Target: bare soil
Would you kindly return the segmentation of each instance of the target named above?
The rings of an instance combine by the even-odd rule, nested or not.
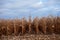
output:
[[[8,35],[10,36],[4,36],[2,35],[0,39],[1,40],[60,40],[60,35],[55,34],[51,35],[41,35],[37,34],[39,35],[33,34],[28,34],[30,35],[27,34],[25,35],[13,36]]]

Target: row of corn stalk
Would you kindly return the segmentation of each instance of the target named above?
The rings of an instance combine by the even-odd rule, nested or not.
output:
[[[31,15],[27,21],[25,18],[25,17],[21,19],[15,18],[17,19],[0,19],[0,35],[19,35],[20,33],[20,35],[28,33],[29,34],[33,34],[31,33],[36,34],[51,34],[55,33],[56,34],[60,34],[60,17],[44,17],[40,18],[36,17],[33,19],[31,19]]]

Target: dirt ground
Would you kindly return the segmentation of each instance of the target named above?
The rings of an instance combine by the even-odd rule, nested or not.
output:
[[[17,36],[4,36],[2,35],[0,39],[1,40],[60,40],[60,35],[52,34],[54,35],[41,35],[29,34],[31,35],[27,35]]]

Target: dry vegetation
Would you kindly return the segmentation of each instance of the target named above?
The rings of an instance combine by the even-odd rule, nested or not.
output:
[[[9,35],[19,35],[32,34],[54,34],[52,33],[56,34],[60,34],[60,17],[45,17],[39,18],[37,17],[32,20],[30,15],[29,20],[24,19],[26,18],[18,19],[0,19],[0,36],[4,35],[8,36]]]

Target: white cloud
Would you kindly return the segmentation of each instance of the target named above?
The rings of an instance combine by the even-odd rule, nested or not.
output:
[[[52,11],[53,12],[60,11],[60,8],[52,6],[47,7],[41,8],[40,8],[35,11],[31,12],[33,13],[37,13],[40,12],[38,13],[45,12]]]
[[[56,7],[57,8],[53,8],[55,9],[53,10],[60,11],[60,8]]]
[[[14,1],[10,0],[12,1],[8,0],[10,1],[6,0],[3,5],[3,7],[8,8],[20,8],[26,6],[27,6],[36,2],[38,1],[36,0],[12,0]]]
[[[49,8],[45,7],[47,8],[41,8],[37,10],[32,12],[32,13],[43,12],[51,9]]]
[[[43,3],[44,2],[37,2],[33,4],[30,6],[34,8],[39,8],[44,6]]]

